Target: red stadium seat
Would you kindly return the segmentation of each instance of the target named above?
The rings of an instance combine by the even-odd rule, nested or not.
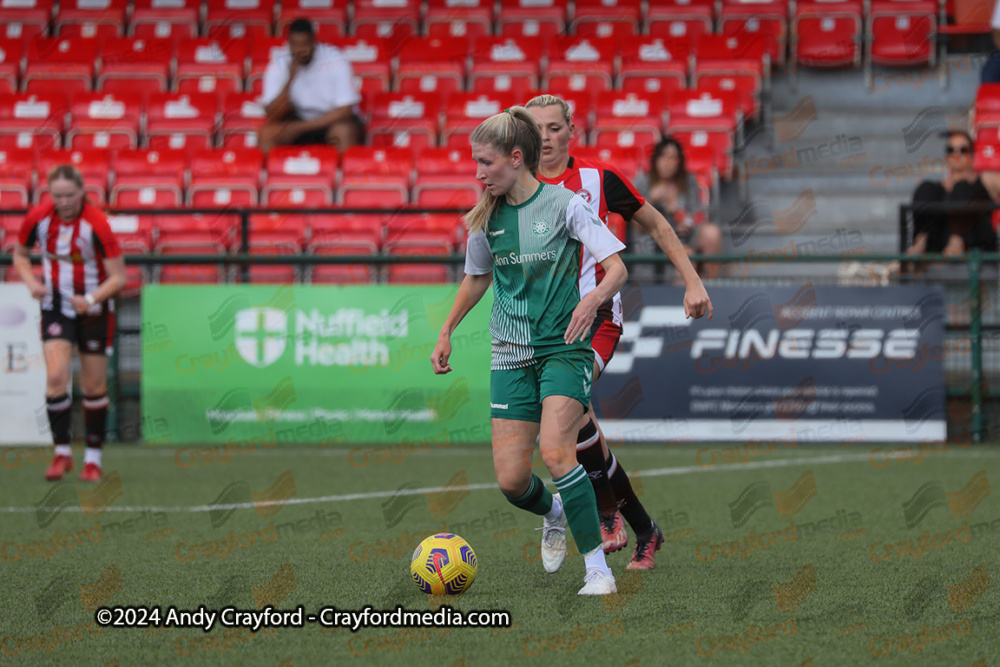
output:
[[[260,197],[264,206],[288,205],[315,206],[328,206],[332,204],[337,175],[338,153],[335,148],[323,146],[297,147],[291,146],[279,146],[272,149],[267,158],[268,177]]]
[[[164,93],[151,96],[147,105],[147,147],[156,149],[169,148],[179,149],[186,148],[209,148],[212,144],[216,120],[217,99],[214,94],[204,93]]]
[[[408,191],[412,166],[412,154],[410,150],[397,148],[383,149],[363,147],[353,147],[344,152],[342,167],[343,179],[338,194],[338,202],[347,207],[364,207],[395,208],[405,205],[408,200]]]
[[[178,92],[214,93],[218,91],[242,91],[246,54],[246,42],[219,38],[200,38],[180,41],[177,47],[177,65],[174,88]]]
[[[198,26],[201,4],[200,0],[133,0],[134,4],[128,32],[130,36],[141,39],[190,39],[198,36]]]
[[[349,2],[342,0],[283,0],[281,16],[276,25],[276,36],[286,37],[287,29],[290,23],[298,18],[306,17],[313,23],[317,41],[326,42],[342,37],[347,34],[347,19]]]
[[[634,180],[640,171],[648,168],[648,159],[643,159],[647,153],[635,146],[625,147],[614,145],[588,147],[579,146],[571,148],[571,153],[575,158],[595,160],[612,164],[629,180]]]
[[[189,214],[157,216],[155,222],[157,229],[156,241],[158,252],[165,245],[178,245],[199,246],[223,253],[228,247],[238,244],[240,217],[232,213]]]
[[[542,85],[543,89],[555,88],[576,91],[600,92],[612,89],[617,53],[617,44],[610,39],[583,37],[555,37],[549,49],[549,59]]]
[[[641,23],[641,8],[639,0],[576,0],[574,16],[570,24],[570,32],[579,37],[588,37],[630,39],[637,36]]]
[[[126,284],[120,295],[124,297],[140,296],[143,284],[147,281],[145,268],[129,264],[128,256],[146,256],[152,252],[153,242],[153,227],[152,216],[122,215],[108,215],[109,224],[126,258]]]
[[[208,37],[223,40],[251,40],[269,37],[271,33],[271,27],[276,17],[275,0],[207,0],[205,28]]]
[[[190,183],[187,194],[187,204],[195,208],[230,207],[252,207],[257,206],[260,180],[263,167],[263,155],[258,148],[243,148],[241,149],[203,150],[192,153],[190,159]]]
[[[784,0],[723,0],[719,21],[720,34],[728,36],[738,35],[762,41],[765,51],[774,63],[783,63],[787,40],[788,2]]]
[[[497,18],[497,30],[501,37],[539,37],[546,40],[566,33],[568,0],[539,1],[535,0],[516,0],[515,2],[505,3]]]
[[[64,129],[68,106],[65,95],[58,93],[40,93],[38,94],[13,94],[0,97],[0,149],[28,149],[51,150],[62,146],[62,133]]]
[[[688,162],[689,169],[698,175],[699,160],[704,164],[710,165],[727,179],[731,177],[733,166],[732,152],[734,143],[732,134],[726,132],[704,131],[700,130],[686,131],[671,131],[671,136],[677,140],[684,148],[685,157]]]
[[[681,1],[655,5],[650,3],[645,23],[646,34],[652,37],[656,37],[676,39],[696,39],[704,34],[709,34],[713,32],[713,12],[714,0],[700,1]]]
[[[115,150],[137,148],[141,116],[143,109],[141,94],[80,93],[74,96],[70,109],[72,118],[64,140],[68,149],[85,149],[90,148]]]
[[[597,107],[597,122],[592,132],[591,145],[598,146],[637,147],[643,150],[650,148],[659,142],[663,125],[663,105],[658,99],[633,93],[610,93],[599,96]]]
[[[873,0],[869,6],[866,44],[868,53],[866,64],[869,68],[874,65],[895,67],[933,64],[935,56],[935,43],[937,28],[937,3],[929,1]]]
[[[165,264],[159,270],[159,283],[164,284],[216,284],[225,281],[228,270],[222,265],[186,264],[177,265]],[[209,243],[205,243],[197,238],[190,239],[182,236],[168,236],[157,249],[158,254],[165,256],[176,255],[202,255],[217,256],[225,254],[223,250]]]
[[[80,170],[85,182],[85,191],[94,203],[102,205],[106,200],[110,169],[109,152],[105,150],[60,150],[39,152],[36,161],[38,177],[34,197],[35,203],[43,203],[49,200],[46,175],[55,167],[64,164],[72,164]]]
[[[700,130],[729,133],[734,133],[740,124],[739,97],[735,92],[719,91],[685,90],[674,93],[669,105],[669,119],[668,128],[670,132]]]
[[[354,5],[354,13],[351,34],[358,38],[391,40],[395,43],[401,43],[407,39],[419,34],[420,14],[420,0],[395,0],[391,3],[380,0],[355,0]]]
[[[478,95],[466,93],[452,95],[448,103],[442,138],[442,145],[451,148],[468,150],[469,144],[469,136],[482,121],[491,116],[496,114],[513,105],[522,104],[523,100],[514,99],[509,96],[496,96]]]
[[[246,82],[246,92],[253,93],[258,96],[262,93],[263,83],[263,78],[270,61],[283,52],[287,52],[287,38],[283,37],[255,39],[249,46],[247,53],[250,63],[249,71]]]
[[[472,64],[470,71],[470,92],[489,95],[514,95],[522,98],[528,91],[537,88],[539,79],[539,66],[544,50],[541,38],[511,38],[491,38],[476,40],[473,45]]]
[[[319,215],[311,216],[311,239],[306,251],[311,254],[333,256],[340,255],[377,255],[382,244],[383,224],[381,215],[364,214],[360,215]],[[368,283],[374,275],[370,264],[331,264],[329,265],[314,265],[311,274],[311,281],[315,283]]]
[[[690,39],[674,39],[655,37],[627,40],[620,49],[621,63],[618,86],[621,91],[656,96],[665,101],[673,91],[686,87],[688,64],[688,57],[692,48]]]
[[[16,149],[0,150],[0,209],[9,208],[27,208],[30,202],[30,194],[32,183],[32,173],[34,166],[34,151],[29,149]]]
[[[1000,84],[982,84],[978,88],[973,107],[973,112],[970,126],[973,132],[977,133],[983,128],[1000,126]]]
[[[403,242],[411,242],[416,241],[423,244],[444,245],[450,252],[458,247],[465,234],[465,226],[462,214],[418,214],[406,212],[400,212],[387,216],[383,221],[385,228],[385,247]]]
[[[222,118],[219,131],[220,148],[256,148],[258,143],[257,131],[266,121],[266,114],[263,106],[257,102],[258,95],[251,93],[232,93],[224,97]]]
[[[414,38],[407,41],[398,52],[398,61],[395,90],[399,92],[408,92],[437,93],[444,96],[463,90],[469,52],[469,44],[465,38],[445,39],[436,38]]]
[[[60,9],[54,25],[54,34],[61,37],[82,37],[86,39],[103,39],[122,36],[128,4],[128,0],[60,0]]]
[[[47,32],[53,13],[54,0],[24,0],[8,4],[0,4],[0,36],[12,40],[32,39],[44,36]]]
[[[112,93],[143,93],[147,94],[167,92],[173,53],[173,44],[169,39],[113,38],[103,40],[100,47],[101,59],[101,67],[97,79],[96,89]]]
[[[99,41],[91,39],[71,38],[37,38],[28,42],[26,71],[22,83],[22,90],[29,92],[57,91],[62,94],[70,94],[74,92],[85,92],[91,90],[94,76],[94,62],[98,55]]]
[[[810,2],[801,2],[797,6],[791,27],[791,43],[790,56],[793,64],[819,68],[859,67],[861,63],[861,43],[863,19],[863,3],[856,0],[818,0]]]
[[[281,214],[255,214],[250,217],[250,234],[249,251],[252,256],[269,257],[283,255],[301,255],[307,227],[305,216]],[[251,283],[279,284],[298,282],[299,268],[294,265],[268,265],[250,265],[248,274]]]
[[[416,179],[411,195],[415,206],[433,208],[472,208],[481,196],[481,187],[475,179],[476,166],[470,159],[468,150],[441,148],[430,148],[420,152],[416,162]]]
[[[17,92],[22,70],[22,63],[24,54],[23,39],[9,39],[0,37],[0,93],[11,94]]]
[[[696,42],[696,61],[693,78],[694,87],[708,90],[733,92],[738,96],[740,109],[747,118],[756,118],[759,108],[759,98],[770,72],[764,61],[765,42],[754,37],[705,35]]]
[[[119,208],[161,208],[180,207],[183,202],[183,191],[187,166],[186,150],[150,150],[142,149],[133,151],[119,151],[116,162],[115,181],[110,194],[112,206]]]
[[[442,97],[435,93],[384,93],[374,97],[371,107],[371,120],[367,129],[367,133],[372,146],[383,148],[394,147],[415,150],[437,145],[439,128],[441,121]]]
[[[391,50],[383,40],[371,38],[350,38],[338,41],[338,45],[347,61],[351,63],[352,71],[355,81],[355,88],[364,95],[388,91],[391,85]]]
[[[467,0],[457,3],[452,0],[429,0],[428,7],[424,22],[425,35],[428,37],[446,39],[471,39],[476,40],[492,36],[493,16],[493,3],[489,0]]]
[[[451,245],[438,235],[421,235],[413,234],[407,238],[392,242],[387,242],[384,251],[385,255],[394,256],[446,257],[452,253]],[[444,283],[449,281],[449,267],[444,264],[426,264],[422,263],[408,264],[389,264],[386,278],[390,284],[409,284]]]

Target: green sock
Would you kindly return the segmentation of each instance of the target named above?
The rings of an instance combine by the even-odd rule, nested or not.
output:
[[[602,542],[595,493],[586,471],[582,465],[577,465],[572,471],[553,481],[559,490],[565,513],[579,553],[586,554],[594,549],[602,546]]]
[[[528,488],[525,493],[518,497],[505,496],[510,503],[519,508],[530,512],[537,515],[544,516],[551,510],[553,502],[553,495],[535,474],[532,475]]]

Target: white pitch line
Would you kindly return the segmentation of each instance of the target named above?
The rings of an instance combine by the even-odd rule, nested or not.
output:
[[[404,489],[304,498],[291,498],[287,500],[214,505],[162,507],[111,506],[104,510],[110,512],[204,512],[216,510],[243,509],[279,504],[286,505],[324,503],[418,495],[448,491],[475,491],[499,488],[494,482],[451,487],[428,487],[413,489]],[[635,474],[642,478],[696,473],[725,472],[786,467],[798,465],[819,465],[865,461],[869,459],[869,453],[822,456],[814,458],[777,459],[711,466],[690,466],[636,471]],[[0,512],[13,513],[22,513],[42,511],[54,511],[59,508],[33,507],[0,507]],[[82,512],[82,506],[69,506],[62,510],[68,512]],[[960,452],[972,458],[982,458],[984,453],[970,452]]]

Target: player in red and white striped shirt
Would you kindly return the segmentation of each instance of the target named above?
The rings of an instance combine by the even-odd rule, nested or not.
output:
[[[79,350],[86,436],[85,466],[79,478],[84,481],[99,481],[101,477],[101,448],[105,434],[107,408],[109,404],[106,385],[108,356],[112,350],[115,327],[113,296],[126,284],[124,259],[104,213],[86,200],[82,175],[73,165],[59,165],[47,176],[52,202],[35,207],[25,216],[14,252],[14,265],[33,297],[41,302],[42,339],[47,370],[46,402],[55,449],[55,458],[45,475],[48,480],[57,480],[73,469],[70,433],[72,399],[67,392],[71,376],[71,360],[74,344]],[[44,283],[39,282],[32,273],[28,250],[37,244],[42,252]]]
[[[684,306],[687,317],[712,316],[712,305],[702,282],[669,222],[637,192],[634,186],[613,165],[598,161],[576,159],[569,154],[569,143],[575,132],[570,109],[566,101],[551,95],[542,95],[532,99],[525,105],[534,116],[542,131],[543,147],[538,180],[571,189],[588,201],[606,223],[610,212],[639,224],[668,256],[686,283]],[[614,552],[626,546],[628,537],[620,518],[624,516],[636,534],[636,548],[628,569],[653,569],[655,554],[664,541],[662,532],[636,497],[626,473],[610,451],[594,417],[592,404],[582,420],[577,443],[577,456],[592,480],[598,500],[605,552]],[[592,330],[592,346],[595,352],[594,377],[595,381],[612,357],[621,336],[623,319],[620,295],[600,306]],[[594,289],[603,277],[603,270],[585,248],[581,256],[580,291],[581,298]]]

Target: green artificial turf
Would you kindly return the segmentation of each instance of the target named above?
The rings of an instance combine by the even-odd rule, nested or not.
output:
[[[297,665],[325,664],[516,665],[596,664],[601,665],[968,665],[1000,655],[1000,560],[1000,496],[990,491],[1000,480],[1000,448],[984,446],[885,455],[890,448],[870,445],[736,448],[721,444],[706,446],[627,446],[615,450],[648,510],[668,535],[654,571],[625,573],[634,543],[608,558],[621,592],[606,598],[580,598],[584,564],[574,549],[559,574],[545,575],[538,557],[541,520],[509,505],[494,485],[491,455],[487,448],[214,447],[198,448],[109,446],[105,452],[105,483],[99,488],[76,480],[81,464],[61,483],[44,482],[44,448],[3,449],[0,471],[0,663],[85,665],[212,664]],[[459,610],[509,611],[511,628],[367,628],[355,632],[318,626],[261,630],[158,628],[99,628],[94,622],[96,606],[137,605],[184,610],[263,607],[350,610],[435,609],[444,602]],[[457,532],[475,548],[480,570],[471,590],[457,599],[428,599],[409,578],[412,549],[424,536],[444,530]],[[918,547],[925,530],[929,547],[917,556],[905,543]]]

